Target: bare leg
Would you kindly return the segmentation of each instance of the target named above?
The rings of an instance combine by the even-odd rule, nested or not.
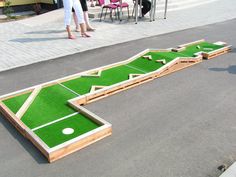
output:
[[[91,4],[90,5],[91,7],[95,7],[94,0],[91,0]]]
[[[73,12],[73,16],[74,22],[76,26],[76,32],[79,32],[80,30],[79,24],[78,23],[78,19],[75,13],[76,12]]]
[[[84,19],[86,26],[87,31],[94,31],[95,29],[91,26],[89,22],[88,11],[84,11]]]
[[[76,37],[71,33],[70,26],[68,24],[66,27],[66,30],[68,34],[68,38],[71,39],[75,39]]]
[[[86,27],[85,23],[81,23],[80,26],[81,32],[81,36],[84,37],[92,37],[90,35],[86,33]]]

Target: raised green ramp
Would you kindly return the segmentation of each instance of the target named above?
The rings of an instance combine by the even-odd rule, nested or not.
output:
[[[217,50],[224,47],[223,45],[218,45],[211,43],[205,42],[201,42],[199,43],[187,46],[186,49],[186,50],[179,52],[177,53],[183,54],[188,56],[193,57],[195,53],[200,52],[204,52],[208,53],[213,51],[216,50]],[[208,49],[213,49],[211,50]],[[198,46],[200,47],[197,47]]]
[[[28,93],[27,93],[14,97],[11,98],[3,101],[3,102],[12,112],[16,114],[21,107],[30,95],[32,93],[30,92]]]
[[[34,133],[40,137],[50,148],[54,147],[67,141],[77,137],[98,127],[101,126],[84,116],[85,115],[79,114],[73,115],[73,116],[58,121],[48,125],[46,124],[45,126],[37,128],[34,130],[33,128]],[[70,130],[67,133],[66,130]]]
[[[150,72],[154,71],[162,67],[164,65],[155,61],[158,60],[165,59],[167,63],[177,58],[178,57],[186,57],[186,55],[170,51],[167,52],[149,52],[146,54],[144,55],[150,55],[152,56],[152,60],[145,59],[142,57],[140,57],[133,61],[127,64],[128,65],[144,71],[147,73]]]
[[[165,60],[167,64],[177,58],[188,58],[195,57],[195,53],[203,52],[208,53],[223,48],[225,45],[221,45],[197,41],[199,43],[187,45],[185,50],[177,52],[166,50],[158,51],[150,50],[143,55],[131,61],[129,60],[125,61],[122,65],[116,66],[102,70],[100,77],[88,76],[79,76],[70,80],[60,83],[61,79],[49,86],[44,85],[44,86],[29,106],[27,110],[21,119],[22,122],[27,126],[46,144],[51,148],[69,141],[84,134],[101,126],[85,115],[79,113],[68,104],[68,100],[89,93],[93,85],[94,86],[109,86],[129,80],[129,74],[146,74],[157,70],[166,65],[155,60]],[[25,93],[5,100],[3,102],[15,115],[25,102],[32,92]],[[150,60],[144,58],[144,56],[151,55],[152,59]],[[93,70],[97,72],[97,69]],[[199,57],[197,57],[198,61]]]
[[[81,77],[71,80],[62,83],[62,84],[77,93],[82,95],[90,92],[91,87],[94,85],[108,86],[124,81],[129,79],[129,74],[143,74],[143,72],[134,68],[128,67],[124,65],[120,66],[119,66],[105,70],[103,70],[100,77],[89,77],[85,76]]]

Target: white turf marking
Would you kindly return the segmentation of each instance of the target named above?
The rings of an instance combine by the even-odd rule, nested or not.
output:
[[[77,93],[64,85],[60,83],[58,83],[58,84],[71,92],[77,95],[78,96],[79,96],[81,95]]]
[[[74,129],[72,128],[66,128],[62,130],[62,133],[66,135],[69,135],[74,133]]]
[[[213,48],[203,48],[203,50],[213,50]]]
[[[53,121],[37,127],[31,130],[34,131],[35,131],[41,128],[43,128],[47,126],[55,123],[63,120],[71,117],[77,114],[79,114],[79,112],[77,112],[66,116]]]
[[[147,72],[141,69],[137,68],[133,66],[131,66],[127,64],[128,65],[124,65],[130,68],[135,69],[141,72],[146,73],[147,73]]]

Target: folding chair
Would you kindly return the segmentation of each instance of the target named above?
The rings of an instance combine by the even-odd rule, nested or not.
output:
[[[122,8],[127,8],[128,16],[129,19],[129,4],[125,2],[120,3],[120,0],[110,0],[111,3],[114,4],[119,8],[124,9]],[[120,16],[119,17],[120,19]]]
[[[101,23],[101,19],[103,14],[103,10],[106,9],[104,17],[104,21],[105,20],[108,8],[110,11],[110,16],[112,23],[113,21],[112,15],[113,9],[114,11],[118,9],[118,6],[115,4],[109,3],[111,4],[105,4],[105,0],[98,0],[99,4],[102,8],[101,14],[100,17],[100,21]]]

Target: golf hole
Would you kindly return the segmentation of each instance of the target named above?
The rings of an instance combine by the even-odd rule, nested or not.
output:
[[[70,128],[67,128],[63,129],[62,133],[66,135],[68,135],[74,133],[74,129]]]

